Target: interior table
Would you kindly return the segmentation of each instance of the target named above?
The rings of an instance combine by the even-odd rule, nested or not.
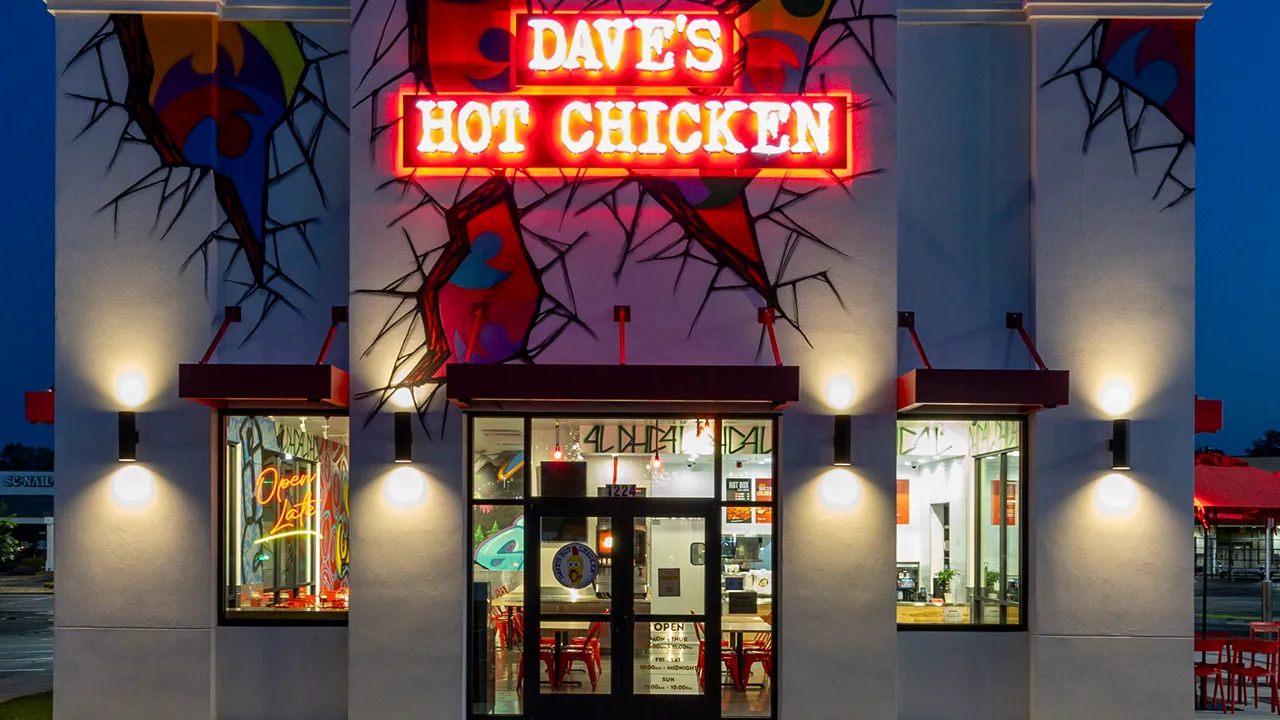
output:
[[[580,632],[589,630],[590,623],[582,621],[544,621],[540,623],[540,630],[549,630],[554,633],[553,664],[553,676],[558,679],[561,675],[561,668],[562,658],[561,654],[562,648],[568,645],[570,632]],[[567,684],[581,685],[580,681],[571,681]]]
[[[745,658],[744,635],[748,633],[772,633],[772,626],[759,616],[747,615],[726,615],[721,618],[722,629],[730,635],[730,646],[737,659],[737,666],[742,679],[735,679],[735,686],[747,687],[747,683]]]

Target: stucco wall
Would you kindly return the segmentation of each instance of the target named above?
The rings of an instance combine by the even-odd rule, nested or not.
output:
[[[345,111],[346,66],[340,54],[320,60],[322,45],[341,52],[347,35],[341,25],[306,27],[267,23],[246,31],[208,16],[109,16],[101,14],[59,14],[56,25],[58,69],[57,139],[56,372],[60,485],[57,490],[59,591],[55,605],[55,684],[58,719],[237,717],[242,709],[218,705],[219,673],[238,671],[238,693],[261,697],[276,695],[274,674],[242,672],[273,648],[270,630],[219,648],[214,628],[220,583],[216,567],[216,416],[210,408],[177,399],[177,365],[200,360],[227,303],[243,306],[244,322],[230,330],[215,362],[313,362],[330,320],[329,305],[346,303],[346,133],[337,120]],[[216,114],[207,78],[215,42],[232,49],[218,60],[243,69],[250,86],[279,77],[279,108],[263,95],[252,95],[261,112],[253,122],[278,117],[279,126],[243,125]],[[138,411],[138,463],[117,463],[117,381],[132,373],[146,385]],[[287,88],[319,88],[313,69],[323,65],[331,116],[316,133],[323,111]],[[345,686],[332,681],[314,686],[310,699],[332,708],[345,708]],[[111,490],[115,480],[143,489],[141,502],[130,506]],[[150,57],[155,87],[128,65]],[[228,181],[243,194],[240,208],[228,203]],[[221,98],[232,105],[234,80],[224,78]],[[188,56],[196,73],[178,80]],[[261,214],[250,199],[263,189]],[[261,264],[250,262],[250,235]],[[344,346],[330,360],[345,363]]]
[[[756,222],[767,288],[729,288],[743,283],[695,238],[686,247],[695,257],[680,274],[678,227],[644,241],[672,218],[650,198],[641,199],[636,182],[595,183],[558,194],[542,208],[519,216],[533,268],[504,268],[516,273],[535,272],[543,283],[541,307],[558,311],[535,326],[520,355],[549,363],[612,363],[618,360],[613,305],[633,307],[626,338],[628,363],[750,364],[772,362],[755,315],[763,292],[774,294],[794,325],[778,322],[783,361],[803,366],[803,402],[785,413],[781,495],[786,563],[784,577],[804,578],[803,590],[787,595],[781,614],[781,660],[782,715],[814,716],[855,696],[869,715],[893,715],[895,667],[892,596],[875,583],[849,582],[849,578],[890,577],[893,562],[892,459],[896,247],[895,104],[888,92],[896,74],[892,3],[869,3],[864,12],[891,15],[877,19],[874,58],[844,42],[810,73],[809,86],[851,90],[871,103],[856,114],[860,169],[870,174],[851,182],[849,194],[815,181],[788,180],[793,190],[820,189],[786,212],[805,232],[795,237],[769,221]],[[393,468],[389,396],[395,384],[419,371],[430,346],[419,310],[400,301],[421,291],[448,237],[441,213],[477,188],[488,173],[474,173],[459,193],[457,178],[424,178],[416,185],[391,184],[390,133],[370,141],[373,127],[388,123],[386,93],[413,80],[407,39],[389,42],[408,21],[403,2],[370,0],[353,26],[353,100],[370,99],[352,115],[352,182],[353,394],[372,393],[352,410],[358,429],[353,442],[353,557],[379,557],[377,576],[361,575],[362,599],[353,603],[351,626],[351,717],[456,717],[462,697],[463,506],[460,415],[431,393],[439,381],[416,383],[415,468],[426,478],[426,499],[412,508],[396,508],[385,500],[384,484]],[[856,385],[855,471],[861,500],[851,508],[831,508],[818,492],[830,467],[831,410],[822,399],[824,384],[837,373],[849,375]],[[752,214],[768,214],[780,181],[757,179],[742,194]],[[525,176],[516,177],[514,195],[518,207],[534,202],[542,192]],[[453,61],[474,62],[489,75],[502,69],[466,55],[465,47]],[[625,227],[639,208],[638,234],[628,239]],[[671,260],[654,259],[668,242],[677,244]],[[858,623],[829,623],[831,616],[859,617]],[[448,342],[467,335],[466,328],[447,331]],[[607,195],[624,222],[598,201]],[[402,313],[405,320],[388,333],[383,328]],[[429,196],[443,207],[414,206]],[[554,178],[541,180],[554,190],[564,184]],[[861,18],[858,31],[870,33],[870,21]],[[358,425],[380,406],[367,427]]]
[[[1171,38],[1194,41],[1194,19],[1149,21],[1137,29],[1127,23],[1096,25],[1091,21],[1044,20],[1036,22],[1036,246],[1037,340],[1044,355],[1072,372],[1072,404],[1037,417],[1035,467],[1035,573],[1032,588],[1033,718],[1186,718],[1191,707],[1192,539],[1188,524],[1193,489],[1194,257],[1194,195],[1183,196],[1181,184],[1194,185],[1194,105],[1177,93],[1193,92],[1193,74]],[[1132,471],[1113,481],[1123,492],[1108,497],[1101,479],[1110,473],[1110,416],[1098,403],[1103,386],[1116,381],[1132,388],[1133,407],[1121,415],[1132,419]],[[1074,78],[1047,82],[1080,66],[1089,89],[1107,81],[1106,99],[1122,94],[1128,114],[1117,113],[1097,125],[1085,144],[1090,114]],[[1105,55],[1110,42],[1100,42],[1101,61],[1074,52],[1091,33],[1105,31],[1139,37],[1141,76],[1134,76],[1123,52]],[[1182,147],[1181,157],[1172,149],[1133,154],[1124,129],[1144,103],[1129,88],[1136,86],[1163,105],[1147,109],[1136,146],[1172,143]],[[1133,501],[1108,510],[1126,489],[1133,490]],[[1160,588],[1136,598],[1129,590],[1141,584]]]

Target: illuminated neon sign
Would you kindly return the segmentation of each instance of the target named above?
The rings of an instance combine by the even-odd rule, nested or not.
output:
[[[736,31],[731,20],[719,13],[660,13],[638,16],[586,13],[513,14],[513,56],[517,92],[506,94],[426,94],[403,88],[393,109],[401,119],[396,165],[397,174],[444,173],[481,168],[536,170],[585,169],[620,171],[807,171],[848,174],[854,165],[850,94],[764,95],[735,92]]]
[[[287,532],[296,527],[299,521],[316,515],[317,507],[312,490],[308,489],[302,499],[295,504],[285,493],[291,488],[314,484],[318,476],[313,473],[305,473],[281,477],[277,468],[267,467],[260,472],[255,482],[254,497],[260,506],[277,505],[277,514],[275,523],[260,542],[283,536],[304,534],[297,531]]]

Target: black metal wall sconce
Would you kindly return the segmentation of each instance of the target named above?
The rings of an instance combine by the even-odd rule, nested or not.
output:
[[[118,416],[118,462],[137,462],[137,447],[140,437],[137,428],[135,411],[119,411]]]
[[[1116,419],[1111,422],[1113,427],[1110,447],[1112,458],[1112,469],[1119,471],[1131,470],[1130,433],[1130,419]]]
[[[412,439],[411,412],[395,412],[394,417],[394,435],[395,453],[394,462],[403,464],[412,462]]]
[[[833,466],[852,466],[852,419],[850,415],[841,414],[833,417],[834,432],[833,437]]]

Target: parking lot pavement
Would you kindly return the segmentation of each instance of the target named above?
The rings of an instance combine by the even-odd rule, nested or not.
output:
[[[23,594],[0,594],[0,701],[27,694],[51,690],[53,673],[53,594]]]

